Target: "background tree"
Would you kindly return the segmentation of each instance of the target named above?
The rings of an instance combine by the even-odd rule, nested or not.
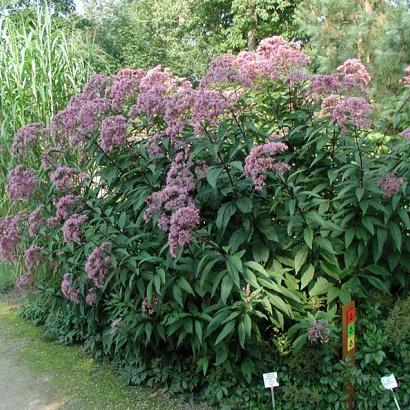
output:
[[[295,12],[300,34],[307,40],[310,53],[314,59],[316,68],[319,72],[328,72],[334,69],[348,58],[360,58],[370,71],[373,81],[372,96],[378,99],[391,95],[396,91],[405,66],[410,60],[410,10],[408,1],[400,1],[394,2],[381,0],[303,0]]]
[[[192,0],[159,0],[123,1],[111,2],[92,0],[87,3],[87,16],[93,24],[97,41],[103,50],[112,57],[113,65],[117,68],[124,65],[134,67],[150,67],[157,64],[167,65],[177,73],[184,76],[199,76],[203,73],[207,64],[212,57],[221,52],[235,52],[245,48],[253,50],[261,38],[276,34],[284,34],[288,37],[296,33],[292,18],[299,0],[204,0],[199,2]]]

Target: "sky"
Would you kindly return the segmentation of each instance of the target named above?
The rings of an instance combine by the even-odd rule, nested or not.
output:
[[[84,11],[84,4],[82,0],[75,0],[76,10],[79,14],[82,14]]]

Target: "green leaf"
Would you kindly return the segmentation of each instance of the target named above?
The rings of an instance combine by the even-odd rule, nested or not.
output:
[[[362,187],[357,187],[355,192],[357,200],[358,200],[359,203],[363,197],[364,193],[364,188]]]
[[[242,244],[246,242],[249,236],[247,232],[241,228],[240,228],[235,231],[234,231],[229,240],[229,244],[231,248],[232,252],[236,252]]]
[[[269,258],[270,253],[269,249],[264,243],[260,242],[255,242],[252,248],[252,252],[253,258],[257,261],[262,263],[266,263]]]
[[[394,222],[390,222],[389,227],[389,231],[395,245],[396,248],[400,253],[401,249],[401,234],[399,226]]]
[[[311,249],[312,249],[313,243],[313,231],[310,227],[306,227],[304,230],[304,240],[307,246]]]
[[[118,219],[118,224],[121,229],[125,229],[124,228],[126,224],[127,217],[126,213],[123,212],[120,216],[119,221]]]
[[[197,337],[200,344],[201,346],[203,341],[202,336],[203,338],[202,326],[201,322],[197,321],[195,321],[195,333]]]
[[[218,167],[218,168],[213,167],[209,169],[207,173],[206,178],[208,182],[212,188],[216,189],[216,187],[217,181],[223,169]]]
[[[174,298],[181,307],[183,307],[183,304],[181,288],[177,285],[179,284],[174,284],[172,289],[173,295]]]
[[[234,204],[232,203],[227,203],[222,206],[219,210],[217,214],[216,223],[217,228],[221,231],[224,232],[231,218],[235,213],[236,212],[236,208]]]
[[[224,304],[226,304],[227,299],[231,292],[233,286],[233,282],[231,276],[227,275],[223,278],[221,286],[221,299]]]
[[[215,342],[215,345],[217,345],[229,335],[231,334],[235,326],[235,322],[234,320],[232,321],[227,323],[224,327],[222,331],[219,335]]]
[[[304,289],[311,281],[312,280],[314,276],[315,270],[314,266],[311,263],[307,269],[306,269],[302,275],[301,280],[300,290]]]
[[[409,228],[410,230],[410,219],[408,215],[408,213],[404,208],[400,208],[398,211],[400,217],[402,221],[408,230]]]
[[[310,296],[318,296],[327,293],[327,292],[333,285],[324,278],[320,277],[316,282],[312,289],[309,291]]]
[[[245,341],[246,335],[245,326],[243,322],[244,321],[241,321],[238,326],[238,336],[240,345],[244,350],[245,346]]]
[[[240,211],[241,210],[244,213],[248,213],[252,211],[253,203],[250,197],[241,197],[243,198],[239,198],[236,202],[236,205]]]
[[[180,277],[177,282],[179,287],[188,293],[194,295],[194,292],[191,286],[188,281],[187,281],[185,277]]]
[[[304,245],[296,254],[294,260],[294,265],[296,274],[298,273],[300,269],[303,265],[306,262],[309,251],[307,247],[305,246]]]

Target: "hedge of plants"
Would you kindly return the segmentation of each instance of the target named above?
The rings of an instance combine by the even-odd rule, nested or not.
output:
[[[357,386],[357,408],[384,408],[391,398],[380,389],[378,375],[391,368],[410,374],[410,367],[384,338],[388,331],[372,322],[387,319],[387,312],[367,303],[371,295],[405,294],[409,287],[410,253],[409,229],[410,123],[408,115],[410,68],[403,74],[401,104],[388,114],[402,129],[388,134],[374,131],[372,127],[372,107],[366,96],[371,77],[358,59],[350,59],[329,75],[309,74],[309,60],[297,44],[277,36],[263,40],[255,51],[217,57],[197,87],[160,66],[147,71],[126,69],[111,77],[99,73],[47,124],[29,124],[18,131],[11,147],[15,165],[5,182],[10,201],[27,203],[27,211],[0,218],[0,257],[9,263],[24,254],[25,274],[18,279],[17,287],[29,295],[23,315],[39,323],[65,343],[81,343],[97,357],[107,357],[119,365],[127,382],[164,387],[223,408],[267,408],[269,400],[261,381],[262,372],[279,370],[282,392],[278,402],[282,409],[345,409],[344,385],[350,377]],[[356,298],[360,307],[358,368],[354,369],[340,361],[340,304]],[[410,403],[410,387],[407,381],[400,394],[403,405]]]

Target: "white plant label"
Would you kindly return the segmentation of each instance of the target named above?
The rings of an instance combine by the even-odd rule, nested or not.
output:
[[[273,372],[269,373],[263,374],[264,384],[265,388],[269,388],[278,387],[279,385],[278,381],[277,380],[277,372]]]
[[[385,389],[391,390],[398,387],[397,381],[396,380],[394,374],[390,374],[392,375],[386,376],[381,378],[382,385],[383,385]]]

